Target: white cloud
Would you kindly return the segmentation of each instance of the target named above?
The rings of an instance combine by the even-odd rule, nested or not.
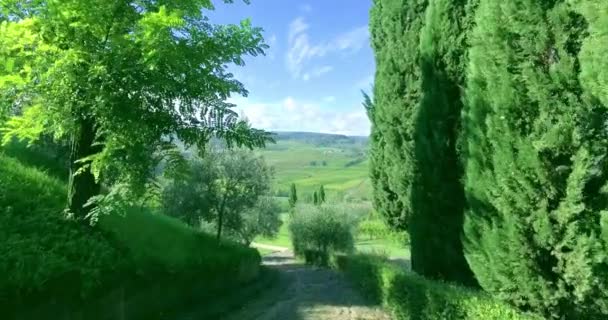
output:
[[[313,43],[310,39],[308,31],[310,27],[305,21],[303,17],[298,17],[290,23],[288,35],[288,50],[286,54],[286,66],[294,78],[306,78],[310,79],[312,76],[312,72],[303,72],[304,68],[313,60],[324,56],[331,53],[344,52],[355,52],[361,49],[368,41],[369,35],[367,26],[358,27],[339,35],[327,42]]]
[[[351,135],[368,135],[370,130],[370,125],[367,117],[362,107],[358,106],[342,111],[326,109],[321,103],[301,102],[289,96],[281,101],[268,103],[264,102],[257,102],[247,98],[239,97],[236,98],[231,98],[230,102],[236,104],[239,112],[248,118],[248,119],[254,127],[274,131],[301,131],[318,132]]]
[[[333,66],[323,66],[321,67],[317,67],[310,71],[303,74],[302,78],[304,81],[308,81],[310,79],[317,78],[333,70]]]
[[[309,13],[312,12],[313,9],[311,5],[309,4],[304,4],[299,6],[299,9],[305,13]]]

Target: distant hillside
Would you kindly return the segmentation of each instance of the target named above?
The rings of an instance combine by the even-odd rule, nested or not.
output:
[[[352,145],[367,146],[368,141],[368,137],[362,136],[350,136],[335,134],[318,133],[308,132],[274,132],[276,141],[283,141],[288,140],[293,141],[297,141],[318,146],[347,145]]]
[[[371,193],[371,188],[368,177],[367,143],[368,145],[368,137],[356,137],[341,135],[303,132],[277,132],[275,136],[276,144],[270,144],[264,149],[258,151],[275,170],[275,193],[280,196],[287,196],[290,183],[295,183],[299,192],[300,199],[306,199],[312,196],[312,192],[321,185],[325,185],[329,198],[340,199],[347,197],[351,199],[368,200]]]

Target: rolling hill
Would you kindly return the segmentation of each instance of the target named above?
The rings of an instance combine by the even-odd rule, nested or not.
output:
[[[306,200],[312,197],[312,193],[321,185],[324,185],[329,199],[343,198],[363,200],[368,200],[371,194],[371,188],[368,176],[367,137],[355,137],[340,135],[300,132],[277,132],[275,136],[276,144],[268,145],[266,149],[258,151],[275,170],[275,194],[279,196],[287,196],[290,184],[295,182],[300,199]]]

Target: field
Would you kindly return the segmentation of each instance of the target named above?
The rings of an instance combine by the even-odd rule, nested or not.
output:
[[[371,193],[371,187],[368,176],[368,162],[366,152],[366,142],[340,136],[317,134],[307,134],[306,139],[299,137],[280,133],[276,143],[258,152],[275,169],[275,194],[282,196],[287,196],[290,184],[295,182],[300,200],[308,201],[312,197],[312,193],[323,184],[329,199],[349,199],[368,200]]]

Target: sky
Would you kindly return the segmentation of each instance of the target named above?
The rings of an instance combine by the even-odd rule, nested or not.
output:
[[[249,92],[248,97],[232,96],[229,101],[236,104],[239,112],[247,118],[254,127],[274,131],[301,131],[356,135],[369,135],[370,125],[361,102],[361,90],[370,91],[375,68],[373,54],[369,43],[368,18],[371,0],[251,0],[249,5],[237,0],[232,4],[225,4],[217,0],[215,11],[208,13],[212,22],[220,24],[237,23],[248,17],[254,26],[263,28],[265,41],[270,47],[265,56],[247,57],[245,67],[231,66],[230,70],[238,80],[244,83]]]

